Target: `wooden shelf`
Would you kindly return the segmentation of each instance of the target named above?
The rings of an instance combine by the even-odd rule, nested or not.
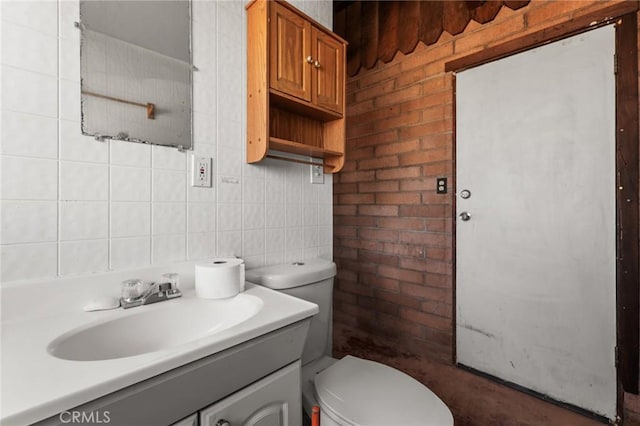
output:
[[[325,158],[335,156],[342,156],[343,153],[323,148],[278,138],[272,137],[269,139],[270,143],[270,149],[301,155],[305,155],[318,158]]]

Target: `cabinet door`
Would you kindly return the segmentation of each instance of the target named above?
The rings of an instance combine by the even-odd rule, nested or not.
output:
[[[220,426],[226,423],[232,426],[298,426],[302,424],[302,414],[300,372],[300,362],[298,361],[257,382],[206,408],[200,412],[200,426]]]
[[[199,421],[198,414],[196,413],[178,422],[171,425],[172,426],[198,426],[199,424],[198,419]]]
[[[313,65],[316,73],[313,88],[313,97],[312,102],[319,106],[341,113],[343,113],[344,95],[344,82],[345,78],[344,67],[344,45],[332,37],[314,27],[312,31],[312,39],[313,43],[312,54],[314,61]]]
[[[312,64],[306,60],[311,56],[311,24],[304,19],[278,3],[270,2],[270,87],[277,90],[307,101],[311,101],[311,78]]]

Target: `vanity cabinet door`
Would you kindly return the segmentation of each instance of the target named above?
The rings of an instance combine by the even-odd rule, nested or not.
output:
[[[186,418],[171,425],[172,426],[197,426],[199,425],[198,420],[199,420],[198,415],[197,413]]]
[[[297,361],[257,382],[206,408],[200,412],[200,426],[297,426],[302,424],[301,390],[300,383],[300,362]]]

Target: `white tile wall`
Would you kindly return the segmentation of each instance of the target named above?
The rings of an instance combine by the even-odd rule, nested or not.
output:
[[[198,71],[194,73],[193,152],[181,153],[172,148],[114,141],[100,142],[80,133],[79,56],[79,31],[72,26],[78,19],[78,0],[14,1],[0,1],[2,25],[2,118],[0,148],[2,167],[0,219],[0,278],[1,282],[142,267],[154,263],[233,255],[243,256],[250,267],[298,259],[304,255],[332,258],[332,176],[325,174],[325,185],[310,185],[308,166],[271,160],[255,165],[245,164],[246,102],[246,19],[243,1],[193,1],[193,55]],[[195,188],[190,186],[191,155],[213,157],[213,188]],[[331,1],[309,0],[291,2],[330,29],[332,9]]]

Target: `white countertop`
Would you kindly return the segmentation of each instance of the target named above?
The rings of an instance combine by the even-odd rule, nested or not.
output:
[[[265,304],[255,316],[226,330],[177,346],[150,353],[116,359],[95,361],[72,361],[55,358],[47,352],[47,346],[53,339],[70,330],[95,321],[117,318],[125,313],[123,309],[85,313],[81,308],[94,297],[117,294],[120,280],[135,276],[148,280],[165,272],[180,272],[183,297],[151,305],[133,308],[126,311],[159,309],[168,304],[190,303],[196,297],[193,288],[193,263],[185,263],[161,269],[156,268],[126,273],[112,273],[45,282],[30,283],[2,288],[1,354],[2,382],[0,423],[4,426],[29,424],[41,420],[190,362],[208,356],[311,316],[319,311],[316,305],[263,287],[247,284],[245,294],[260,298]],[[219,301],[211,300],[212,306]]]

